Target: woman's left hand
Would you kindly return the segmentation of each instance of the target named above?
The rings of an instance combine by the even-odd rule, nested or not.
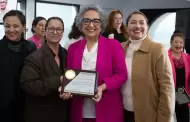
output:
[[[95,96],[96,97],[91,98],[96,102],[99,102],[100,101],[102,97],[102,93],[103,91],[101,87],[98,87],[97,92]]]

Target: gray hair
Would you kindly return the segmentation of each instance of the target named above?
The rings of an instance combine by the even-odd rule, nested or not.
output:
[[[76,25],[81,32],[82,32],[82,24],[83,16],[87,11],[92,10],[96,11],[99,15],[100,16],[101,24],[101,32],[103,32],[105,30],[106,26],[106,17],[102,8],[98,5],[88,5],[88,6],[83,8],[79,13],[76,18]]]

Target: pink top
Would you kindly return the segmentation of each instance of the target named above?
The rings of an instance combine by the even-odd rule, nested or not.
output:
[[[185,69],[185,88],[190,95],[190,92],[189,83],[188,83],[190,79],[190,56],[187,54],[183,52],[182,53],[182,58],[184,63]],[[173,76],[175,85],[176,85],[176,75],[174,63],[172,56],[172,51],[170,48],[168,51],[168,55],[170,60],[173,72]],[[190,103],[189,106],[190,108]]]
[[[96,111],[96,122],[123,122],[123,106],[121,94],[120,89],[122,85],[126,82],[127,78],[127,72],[124,53],[120,43],[117,41],[113,39],[109,39],[102,36],[100,36],[98,42],[98,49],[96,66],[96,70],[98,73],[98,85],[105,83],[107,87],[107,91],[103,92],[103,97],[98,104],[97,102],[95,107]],[[78,41],[72,44],[71,45],[68,50],[67,64],[67,68],[76,69],[82,69],[82,65],[83,53],[85,48],[86,42],[85,38],[83,39]],[[72,100],[71,111],[71,122],[82,122],[82,120],[84,97],[78,96],[74,96]]]
[[[32,41],[36,44],[37,48],[40,48],[42,44],[41,45],[41,40],[38,36],[34,35],[33,36],[27,39],[27,40]]]

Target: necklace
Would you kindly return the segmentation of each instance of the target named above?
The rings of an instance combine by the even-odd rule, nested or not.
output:
[[[173,58],[174,66],[178,68],[183,68],[184,67],[184,63],[182,57],[181,57],[178,59],[174,57]]]

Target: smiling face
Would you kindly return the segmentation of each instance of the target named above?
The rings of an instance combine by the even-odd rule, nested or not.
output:
[[[64,25],[63,24],[60,20],[56,19],[53,19],[49,21],[46,29],[46,38],[49,43],[59,43],[61,40],[63,36],[64,29]]]
[[[183,37],[175,36],[171,42],[171,47],[172,51],[176,53],[180,53],[183,49],[184,45],[184,39],[182,38]]]
[[[95,11],[94,10],[90,10],[86,12],[85,12],[83,16],[82,26],[82,30],[85,36],[89,38],[91,38],[98,37],[101,31],[101,22],[99,14]]]
[[[143,15],[139,14],[133,14],[129,19],[128,23],[127,24],[127,31],[129,35],[129,37],[133,40],[138,40],[142,38],[147,34],[148,28],[147,21]]]
[[[25,25],[22,25],[22,24],[18,17],[16,16],[9,16],[7,17],[6,18],[4,22],[5,34],[5,36],[10,40],[15,41],[19,41],[23,32],[25,31]]]

